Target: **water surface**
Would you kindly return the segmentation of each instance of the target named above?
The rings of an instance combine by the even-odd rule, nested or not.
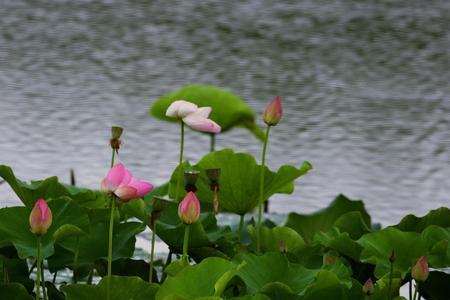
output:
[[[68,182],[70,169],[74,167],[79,185],[95,188],[107,170],[110,157],[108,145],[109,127],[114,124],[125,127],[124,142],[120,157],[137,175],[157,184],[163,183],[176,165],[178,153],[178,127],[148,117],[148,108],[159,95],[190,83],[207,83],[227,88],[245,98],[258,115],[276,94],[282,97],[285,110],[283,121],[273,130],[267,157],[269,166],[274,169],[285,163],[300,165],[304,159],[313,162],[314,171],[298,181],[294,195],[274,197],[270,210],[282,213],[290,211],[310,212],[326,205],[339,193],[364,200],[375,221],[391,224],[407,213],[423,214],[430,209],[449,204],[450,186],[450,70],[450,2],[445,0],[349,1],[271,1],[267,0],[225,1],[142,1],[135,0],[75,1],[62,0],[46,1],[2,0],[0,6],[0,114],[1,126],[0,163],[12,166],[19,177],[28,180],[56,175]],[[231,147],[260,156],[260,143],[243,129],[237,129],[218,137],[218,148]],[[186,157],[195,161],[208,151],[208,137],[190,131],[187,135]],[[1,205],[17,205],[19,201],[4,183],[0,188]]]

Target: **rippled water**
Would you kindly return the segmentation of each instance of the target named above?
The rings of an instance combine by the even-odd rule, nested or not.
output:
[[[19,177],[29,180],[55,175],[68,182],[70,168],[74,168],[79,186],[97,187],[109,164],[110,152],[107,142],[110,126],[114,124],[125,126],[124,144],[120,157],[136,174],[158,184],[164,182],[176,164],[178,152],[178,129],[174,126],[148,117],[148,108],[159,95],[189,83],[200,82],[225,87],[246,98],[250,106],[259,114],[275,94],[282,96],[286,113],[283,121],[274,129],[268,152],[268,165],[274,168],[286,163],[299,165],[303,160],[310,160],[316,169],[297,183],[297,191],[291,196],[274,197],[270,208],[276,212],[310,212],[326,205],[339,193],[365,200],[376,222],[392,223],[408,212],[421,214],[432,208],[449,204],[450,184],[450,0],[361,1],[355,0],[264,1],[260,0],[232,1],[142,1],[135,0],[83,1],[54,0],[46,1],[0,0],[0,118],[1,122],[0,163],[11,165]],[[238,129],[218,137],[218,148],[231,147],[259,156],[260,144],[244,130]],[[186,148],[187,159],[198,160],[208,149],[208,137],[189,131]],[[19,202],[4,183],[0,188],[1,205],[13,205]]]

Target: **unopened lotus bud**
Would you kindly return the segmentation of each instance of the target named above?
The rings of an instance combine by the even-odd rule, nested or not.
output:
[[[283,111],[281,103],[281,100],[279,96],[277,96],[269,103],[265,110],[263,115],[263,119],[266,124],[270,126],[274,126],[277,125],[280,120],[282,116]]]
[[[52,213],[50,209],[44,199],[39,199],[35,204],[31,212],[29,219],[30,226],[31,228],[31,232],[37,235],[41,235],[45,234],[52,223]]]
[[[334,253],[330,252],[323,254],[323,265],[332,265],[336,264],[338,258]]]
[[[374,286],[373,282],[371,278],[368,278],[364,285],[363,286],[363,292],[367,295],[372,295],[374,291]]]
[[[287,248],[286,242],[284,240],[280,240],[279,245],[280,252],[285,253],[286,253],[288,249]]]
[[[183,223],[188,225],[191,224],[195,223],[199,220],[200,214],[200,203],[198,199],[194,193],[190,191],[180,203],[178,209],[178,214]]]
[[[392,249],[389,257],[389,261],[392,263],[394,263],[396,259],[396,254],[394,250],[395,249]]]
[[[418,260],[414,267],[412,268],[411,273],[412,277],[417,281],[423,282],[426,281],[429,275],[429,268],[427,260],[425,256],[421,256]]]

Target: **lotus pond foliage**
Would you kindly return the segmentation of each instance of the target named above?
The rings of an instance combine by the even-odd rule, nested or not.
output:
[[[215,87],[192,85],[162,97],[151,108],[152,114],[164,120],[177,121],[180,127],[180,154],[178,164],[167,183],[156,187],[144,180],[134,178],[126,166],[129,162],[118,162],[123,129],[117,126],[112,128],[111,145],[111,166],[105,166],[106,178],[99,178],[99,191],[64,184],[54,177],[28,183],[17,178],[9,166],[0,165],[0,175],[16,194],[22,206],[0,208],[0,299],[16,300],[39,299],[53,300],[122,299],[146,300],[229,299],[288,299],[311,300],[334,299],[340,300],[421,299],[450,300],[450,275],[445,272],[450,266],[450,210],[444,207],[433,210],[423,217],[408,215],[397,224],[384,228],[373,222],[362,201],[340,195],[325,208],[313,214],[289,213],[285,221],[272,220],[270,214],[263,215],[262,206],[276,194],[291,194],[294,190],[294,183],[313,168],[307,160],[300,166],[284,165],[272,171],[265,162],[269,133],[276,134],[275,125],[282,121],[283,110],[279,96],[270,102],[261,118],[267,126],[265,132],[256,126],[254,113],[239,97]],[[215,151],[214,147],[197,162],[183,161],[185,125],[197,131],[214,135],[238,125],[247,127],[263,141],[260,162],[251,155],[225,148]],[[136,239],[147,227],[151,232],[151,240],[147,246],[148,257],[135,257]],[[168,259],[155,258],[155,242],[157,238],[168,245]],[[236,215],[231,225],[219,221],[221,214]],[[406,287],[408,297],[400,296],[400,286]],[[59,280],[61,272],[70,280]]]

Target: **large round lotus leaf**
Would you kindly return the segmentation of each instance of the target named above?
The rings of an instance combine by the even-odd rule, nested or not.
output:
[[[10,283],[6,284],[0,284],[0,299],[15,300],[32,300],[35,298],[28,294],[28,293],[24,286],[18,283]]]
[[[102,259],[106,259],[108,255],[109,227],[109,223],[91,223],[89,229],[89,233],[85,235],[61,239],[57,244],[67,251],[57,251],[53,256],[48,259],[49,268],[53,270],[61,269],[67,266],[72,267],[74,254],[78,248],[78,267],[93,268],[97,260]],[[136,236],[146,228],[144,224],[136,222],[129,222],[125,223],[115,224],[113,238],[113,247],[112,252],[114,260],[133,256],[135,248]]]
[[[389,259],[393,250],[395,254],[394,271],[395,274],[400,274],[403,279],[410,269],[416,262],[420,256],[427,254],[428,247],[426,242],[419,233],[411,232],[404,232],[392,227],[377,231],[378,232],[369,233],[361,237],[358,242],[363,248],[360,256],[362,262],[372,263],[376,265],[375,272],[375,276],[379,279],[390,272],[390,263]]]
[[[395,227],[403,231],[407,231],[422,232],[426,228],[431,225],[435,225],[443,227],[450,227],[450,209],[443,207],[436,209],[431,211],[423,217],[417,217],[413,215],[408,215],[403,218],[400,223],[394,226]]]
[[[168,94],[162,96],[154,102],[151,108],[151,115],[159,119],[167,121],[177,121],[173,118],[170,118],[165,115],[167,109],[171,103],[177,100],[185,100],[197,104],[199,107],[208,106],[212,108],[212,112],[209,117],[220,125],[223,132],[227,131],[236,126],[245,127],[249,129],[256,136],[261,139],[264,134],[255,124],[255,114],[242,98],[224,89],[208,85],[196,84],[188,85]]]
[[[262,170],[262,166],[258,165],[254,157],[246,153],[236,153],[231,149],[225,149],[208,154],[203,157],[193,168],[199,170],[200,174],[196,185],[198,189],[196,193],[201,202],[209,204],[213,203],[213,196],[205,170],[209,169],[220,168],[221,170],[219,182],[220,186],[219,193],[219,206],[220,210],[235,213],[241,215],[252,211],[258,206],[260,199],[260,175]],[[306,162],[299,168],[289,165],[282,166],[275,172],[265,168],[265,179],[263,199],[266,200],[276,193],[282,193],[289,194],[294,191],[294,181],[298,178],[306,174],[312,167],[309,162]],[[177,184],[178,172],[178,167],[172,175],[169,188],[169,195],[174,199]],[[182,189],[184,186],[184,180],[180,186],[179,195],[184,195],[185,193]],[[187,164],[183,164],[185,169],[189,167]]]
[[[322,300],[326,299],[341,300],[361,300],[365,299],[361,289],[356,284],[354,288],[350,289],[348,285],[344,285],[338,276],[334,273],[330,271],[325,270],[321,270],[316,276],[315,281],[308,286],[303,296],[298,299],[301,300]]]
[[[421,233],[422,237],[426,242],[428,246],[429,251],[427,257],[429,264],[435,268],[441,268],[450,267],[450,247],[449,243],[450,239],[450,228],[444,228],[434,225],[430,225]]]
[[[123,300],[127,299],[140,300],[150,300],[155,299],[155,295],[158,289],[158,284],[150,284],[138,277],[112,276],[111,279],[111,300]],[[107,299],[107,279],[105,276],[97,286],[82,284],[66,285],[61,287],[62,291],[66,294],[68,300],[87,300],[96,299],[98,300]]]
[[[302,237],[294,230],[290,228],[286,227],[278,227],[270,228],[262,225],[260,234],[261,238],[261,250],[263,253],[268,252],[273,252],[280,251],[280,247],[282,247],[281,251],[282,250],[296,255],[300,255],[302,250],[306,247],[305,243]],[[256,231],[255,226],[248,226],[248,231],[254,245],[256,242]]]
[[[336,226],[349,231],[350,236],[357,236],[369,228],[371,223],[369,214],[366,212],[363,201],[353,201],[342,195],[339,195],[328,207],[313,214],[309,215],[303,215],[295,213],[289,213],[286,226],[294,229],[308,242],[312,241],[315,234],[321,231],[327,231],[337,222]],[[344,217],[343,216],[350,212],[359,212],[360,215],[351,214]],[[349,224],[353,224],[357,227],[352,228]]]
[[[24,207],[9,207],[0,209],[0,241],[9,241],[14,245],[18,252],[19,258],[37,257],[37,237],[30,231],[29,216],[32,208]],[[53,235],[62,225],[69,224],[78,227],[83,230],[87,230],[89,223],[89,219],[85,210],[69,198],[65,197],[51,200],[47,202],[52,212],[53,217],[53,221],[46,234],[41,237],[42,249],[42,254],[44,258],[51,256],[54,252],[54,242]]]
[[[245,283],[249,294],[255,294],[260,292],[266,288],[268,284],[278,282],[288,287],[293,294],[300,295],[304,294],[308,287],[317,280],[316,275],[322,271],[331,272],[340,280],[340,284],[349,285],[350,281],[350,272],[341,263],[335,266],[325,267],[328,270],[320,269],[307,269],[300,265],[288,261],[285,255],[279,252],[269,252],[261,256],[249,254],[238,255],[235,259],[240,263],[244,262],[247,264],[239,270],[237,274]]]
[[[57,177],[50,177],[41,181],[33,181],[29,183],[24,182],[16,178],[11,168],[4,165],[0,165],[0,177],[4,179],[11,187],[22,202],[28,207],[33,207],[36,201],[41,198],[47,199],[67,196],[73,199],[78,204],[84,207],[91,208],[101,208],[105,206],[107,200],[104,193],[62,184],[59,182]]]
[[[362,252],[362,246],[352,239],[347,232],[341,232],[338,228],[334,227],[326,232],[317,232],[314,238],[314,242],[319,244],[329,249],[333,249],[342,255],[348,256],[356,261],[359,261],[361,250]]]
[[[199,297],[214,296],[221,296],[216,294],[220,292],[225,284],[231,279],[227,272],[238,269],[237,265],[227,260],[219,258],[207,258],[197,265],[185,267],[173,277],[168,277],[162,285],[156,295],[156,300],[171,299],[178,299],[176,298],[166,298],[176,296],[182,299],[198,299]]]

